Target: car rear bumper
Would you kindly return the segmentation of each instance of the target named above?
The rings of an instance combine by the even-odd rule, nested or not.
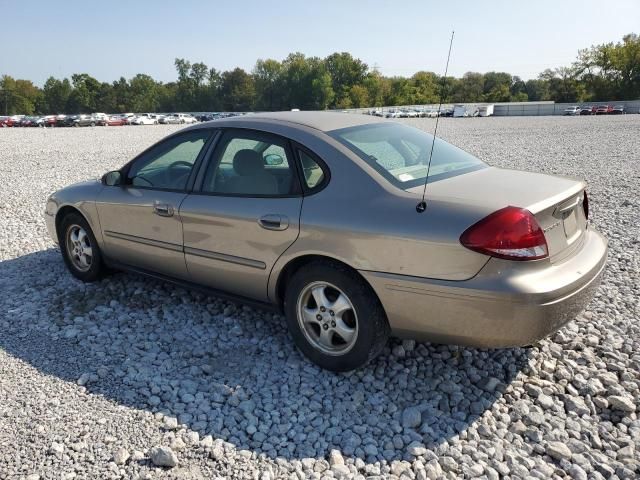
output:
[[[572,256],[558,263],[551,263],[548,259],[534,262],[517,262],[491,258],[474,278],[464,281],[445,281],[366,271],[360,272],[372,286],[385,309],[394,335],[442,343],[466,345],[491,348],[529,345],[559,329],[583,310],[594,295],[602,277],[608,250],[606,239],[595,230],[589,228],[583,237],[581,246]]]

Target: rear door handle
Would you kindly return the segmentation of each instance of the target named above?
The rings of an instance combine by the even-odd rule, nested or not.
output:
[[[154,204],[154,213],[160,216],[169,217],[173,216],[174,212],[173,207],[168,204],[165,204],[158,203]]]
[[[287,216],[276,214],[269,214],[261,217],[258,222],[261,227],[265,229],[272,230],[281,231],[287,229],[289,225],[289,221]]]

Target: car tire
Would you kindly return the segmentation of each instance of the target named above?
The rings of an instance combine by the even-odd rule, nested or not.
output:
[[[69,213],[61,220],[58,232],[58,240],[64,261],[71,274],[77,278],[85,282],[92,282],[98,280],[103,277],[107,270],[103,262],[101,252],[95,237],[88,223],[83,216],[77,213]]]
[[[382,351],[388,340],[390,329],[384,309],[372,288],[354,271],[341,264],[327,261],[315,261],[296,271],[287,283],[284,304],[284,309],[290,334],[299,350],[310,360],[324,369],[336,372],[350,371],[361,367],[377,356]]]

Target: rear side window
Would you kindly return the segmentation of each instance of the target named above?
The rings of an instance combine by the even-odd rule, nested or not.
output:
[[[302,150],[298,150],[298,153],[305,183],[305,184],[309,189],[313,189],[321,185],[325,179],[325,173],[317,161],[309,154]]]
[[[214,160],[211,164],[205,176],[202,188],[203,192],[225,195],[258,196],[277,196],[290,195],[295,191],[294,178],[294,171],[287,152],[286,142],[278,137],[266,134],[255,134],[251,132],[237,132],[231,131],[226,134],[214,154]]]

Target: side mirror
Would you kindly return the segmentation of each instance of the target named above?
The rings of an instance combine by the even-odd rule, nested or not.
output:
[[[265,164],[269,166],[273,166],[280,165],[284,163],[284,159],[280,155],[274,154],[269,154],[264,157]]]
[[[101,179],[102,184],[108,186],[117,186],[122,184],[122,175],[120,171],[116,170],[117,171],[111,171],[103,175]]]

